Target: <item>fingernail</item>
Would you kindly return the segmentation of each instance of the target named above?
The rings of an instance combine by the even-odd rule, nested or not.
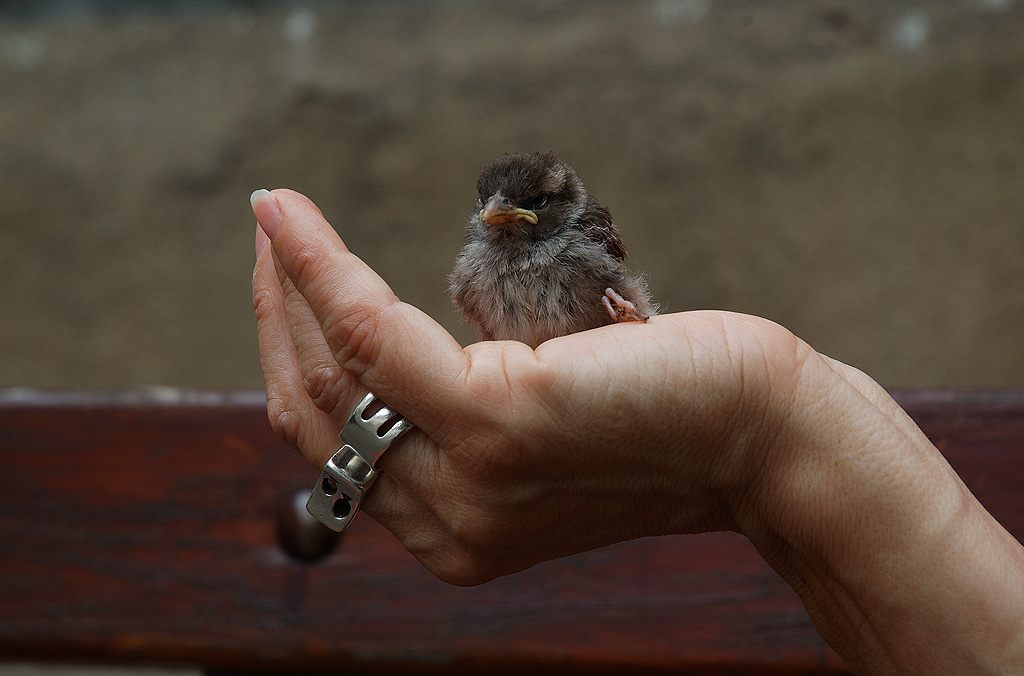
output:
[[[257,225],[256,230],[255,244],[256,256],[259,259],[267,245],[270,241],[268,236],[260,225]]]
[[[263,231],[271,241],[275,237],[281,220],[281,213],[277,201],[270,192],[264,189],[258,189],[251,194],[250,201],[253,211]]]

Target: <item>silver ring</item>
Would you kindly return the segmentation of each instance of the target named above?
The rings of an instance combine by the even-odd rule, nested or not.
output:
[[[332,530],[341,532],[347,528],[358,511],[363,497],[377,476],[376,462],[395,440],[414,427],[400,415],[370,392],[354,409],[340,435],[343,445],[326,464],[306,504],[307,511],[318,520]]]

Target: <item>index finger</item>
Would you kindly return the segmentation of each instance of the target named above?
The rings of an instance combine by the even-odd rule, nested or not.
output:
[[[301,194],[288,190],[256,191],[252,198],[254,214],[269,238],[283,270],[306,300],[320,324],[329,347],[340,365],[357,377],[364,386],[430,434],[431,421],[443,420],[461,394],[456,384],[463,380],[467,359],[458,342],[442,327],[420,310],[399,300],[387,284],[367,265],[350,251],[313,203]]]

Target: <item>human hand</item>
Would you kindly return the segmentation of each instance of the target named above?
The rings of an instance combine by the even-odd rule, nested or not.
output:
[[[460,584],[476,583],[556,557],[639,536],[736,528],[736,511],[763,464],[764,439],[774,435],[773,420],[785,415],[786,398],[765,399],[770,381],[789,382],[806,346],[770,321],[723,313],[693,313],[657,317],[648,324],[613,326],[547,341],[535,350],[513,341],[479,343],[463,349],[445,330],[420,311],[397,300],[383,281],[348,250],[312,204],[296,193],[279,191],[256,201],[256,213],[267,230],[278,220],[273,246],[264,248],[254,275],[254,293],[270,417],[275,428],[320,468],[338,447],[337,434],[354,404],[370,389],[420,428],[389,449],[378,464],[383,473],[363,502],[363,509],[387,527],[438,577]]]
[[[864,374],[819,354],[781,327],[762,319],[717,311],[657,316],[648,323],[614,325],[547,341],[534,350],[515,342],[483,342],[464,348],[421,311],[399,301],[379,276],[348,250],[311,202],[293,192],[254,195],[258,222],[254,299],[271,424],[318,468],[335,452],[341,424],[368,388],[419,427],[396,443],[380,460],[381,475],[363,502],[363,509],[386,527],[433,573],[454,584],[475,584],[548,560],[628,538],[730,528],[743,533],[800,595],[822,635],[862,673],[1013,673],[998,667],[1023,663],[1024,549],[977,503],[931,444],[889,396]]]

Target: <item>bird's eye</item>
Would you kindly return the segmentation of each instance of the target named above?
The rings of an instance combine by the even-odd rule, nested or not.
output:
[[[542,195],[533,201],[530,206],[530,209],[535,211],[542,209],[546,206],[548,202],[548,198],[546,195]]]

